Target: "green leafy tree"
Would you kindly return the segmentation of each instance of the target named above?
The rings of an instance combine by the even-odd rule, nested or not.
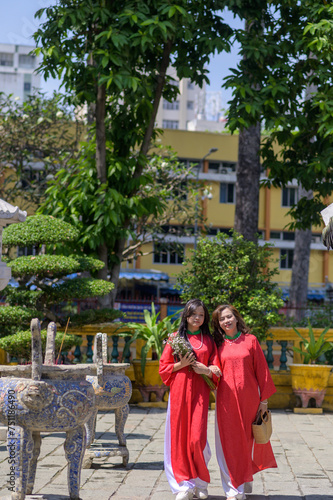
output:
[[[161,211],[160,197],[156,196],[149,199],[138,196],[140,189],[154,179],[145,172],[151,145],[158,133],[155,127],[156,116],[161,97],[172,101],[177,95],[178,91],[172,78],[166,74],[171,61],[179,78],[187,77],[199,85],[208,80],[206,65],[211,54],[229,48],[230,28],[224,24],[218,10],[221,6],[213,0],[191,2],[180,0],[173,4],[166,0],[127,0],[123,2],[80,0],[74,3],[70,0],[60,0],[57,4],[37,12],[37,18],[45,14],[47,19],[35,34],[35,40],[40,46],[35,53],[43,55],[40,70],[46,78],[50,75],[60,77],[70,101],[76,105],[87,105],[91,125],[90,140],[86,150],[89,160],[86,164],[89,173],[82,173],[85,187],[89,177],[94,184],[98,202],[94,204],[93,224],[88,220],[83,238],[89,239],[88,229],[92,234],[98,255],[105,265],[98,275],[105,280],[109,272],[116,291],[122,257],[130,229],[132,219],[150,214],[154,216]],[[68,197],[67,206],[74,202]],[[89,186],[83,191],[89,193]]]
[[[100,187],[96,171],[93,167],[94,152],[89,144],[81,149],[82,162],[77,159],[70,162],[66,169],[61,169],[47,191],[47,199],[40,209],[41,213],[48,213],[60,218],[65,218],[79,229],[79,243],[88,253],[97,251],[102,233],[108,248],[115,248],[120,230],[115,231],[115,227],[121,227],[129,217],[130,225],[123,233],[123,237],[129,236],[124,247],[121,260],[135,259],[142,251],[142,246],[152,240],[156,242],[163,240],[163,227],[167,228],[168,234],[175,233],[185,235],[190,234],[196,216],[194,200],[197,189],[192,167],[185,170],[176,158],[176,154],[169,148],[158,147],[153,151],[141,177],[141,185],[135,196],[132,196],[130,207],[126,195],[126,184],[131,191],[131,185],[128,179],[128,169],[120,164],[109,172],[108,183],[110,187],[107,191]],[[112,257],[109,257],[109,266],[112,267]],[[107,159],[110,152],[111,148],[107,148]],[[172,226],[177,220],[177,227]]]
[[[204,238],[199,241],[196,253],[190,258],[185,260],[185,269],[178,277],[178,286],[182,290],[181,295],[183,301],[198,297],[203,301],[211,313],[219,304],[231,304],[238,309],[259,340],[265,339],[270,326],[274,325],[280,318],[278,310],[283,304],[281,293],[276,284],[271,281],[273,276],[277,273],[277,268],[271,268],[271,251],[267,245],[259,246],[255,243],[234,232],[231,237],[221,232],[214,238]]]
[[[230,104],[229,117],[230,130],[249,130],[260,121],[264,123],[267,133],[260,151],[268,177],[263,184],[267,186],[283,187],[296,178],[300,187],[301,196],[289,212],[293,219],[289,229],[297,229],[292,277],[292,302],[294,306],[305,306],[307,295],[308,267],[311,237],[311,225],[321,225],[320,210],[324,207],[323,199],[332,192],[332,130],[332,36],[330,31],[333,21],[332,3],[320,1],[290,2],[286,0],[274,0],[258,7],[251,3],[252,13],[247,9],[241,10],[237,1],[229,4],[233,11],[247,20],[248,29],[238,30],[235,36],[241,46],[242,61],[226,81],[226,86],[233,88],[233,98]],[[244,190],[242,196],[238,195],[237,204],[245,208],[250,199]],[[251,186],[253,178],[249,169],[241,180],[245,186]],[[256,212],[243,209],[243,213],[252,219],[256,218]],[[251,228],[255,225],[246,222]]]
[[[0,197],[12,203],[16,203],[19,196],[21,209],[35,209],[44,198],[44,194],[48,180],[62,167],[64,168],[77,150],[79,137],[83,132],[84,122],[77,121],[66,105],[62,105],[59,95],[55,94],[50,98],[46,98],[43,93],[36,93],[28,97],[24,102],[14,99],[12,95],[6,95],[0,92],[0,123],[1,137],[0,160],[0,174],[3,181],[0,186]]]
[[[68,313],[66,307],[75,299],[83,299],[102,296],[110,292],[113,285],[105,281],[89,277],[104,265],[98,260],[78,253],[70,255],[61,255],[56,249],[57,245],[63,245],[78,238],[78,231],[72,226],[62,220],[58,220],[51,216],[35,215],[27,218],[25,223],[8,226],[3,230],[3,245],[8,249],[15,247],[33,247],[35,255],[24,256],[12,259],[8,258],[7,262],[12,271],[12,275],[19,283],[18,289],[9,285],[3,290],[9,306],[0,307],[0,336],[4,336],[29,327],[32,317],[39,317],[42,321],[45,326],[50,321],[55,321],[63,325],[67,322]],[[117,317],[115,311],[104,311],[104,321]],[[71,318],[73,324],[80,323],[80,315]],[[65,277],[72,273],[78,273],[78,277],[71,279]],[[101,311],[99,311],[95,320],[101,321]],[[94,322],[94,318],[90,316],[88,322]]]

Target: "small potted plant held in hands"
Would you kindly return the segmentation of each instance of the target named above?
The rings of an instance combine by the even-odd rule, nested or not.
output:
[[[315,399],[317,412],[322,412],[322,405],[326,392],[329,376],[333,366],[320,361],[326,353],[333,349],[333,343],[328,341],[325,337],[330,327],[323,329],[317,340],[309,320],[308,325],[308,336],[302,335],[295,327],[293,328],[297,335],[301,338],[300,347],[293,347],[294,352],[299,353],[303,359],[303,364],[293,364],[290,366],[292,381],[292,388],[295,395],[299,396],[301,400],[303,409],[308,407],[309,402],[311,398]],[[299,411],[299,409],[294,409],[294,411]]]
[[[179,311],[160,320],[159,319],[160,312],[157,313],[153,302],[151,305],[151,312],[148,310],[144,310],[144,315],[145,323],[132,322],[122,325],[131,329],[131,331],[122,331],[121,336],[127,336],[131,333],[131,337],[125,346],[126,350],[135,340],[142,340],[143,344],[141,351],[141,359],[136,359],[132,360],[136,384],[143,398],[143,402],[148,402],[151,392],[156,393],[156,402],[162,401],[165,392],[167,388],[163,383],[158,372],[159,364],[159,360],[162,354],[166,339],[179,328],[180,318],[175,318],[179,313]],[[152,350],[152,358],[148,359],[147,357],[150,350]]]

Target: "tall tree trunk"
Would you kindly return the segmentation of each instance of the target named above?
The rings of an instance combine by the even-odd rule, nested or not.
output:
[[[238,162],[236,172],[236,200],[234,230],[243,235],[245,239],[256,242],[257,238],[259,209],[259,192],[260,170],[260,123],[257,124],[241,131],[239,135]]]
[[[117,247],[115,250],[115,256],[117,259],[117,263],[115,263],[112,267],[110,271],[111,276],[110,277],[110,281],[115,285],[109,296],[110,298],[110,307],[114,307],[114,305],[117,293],[119,278],[120,271],[121,267],[122,257],[126,242],[126,238],[121,238],[123,239],[118,240]]]
[[[172,46],[171,39],[165,43],[164,51],[159,70],[155,92],[152,112],[140,150],[140,154],[137,163],[134,175],[134,179],[141,176],[144,166],[144,162],[142,162],[142,156],[146,156],[148,152],[151,143],[151,139],[155,125],[156,117],[163,90],[165,84],[166,72],[170,62],[170,57]],[[110,269],[110,280],[115,286],[111,293],[106,297],[109,301],[109,307],[113,307],[117,293],[118,284],[123,252],[126,244],[126,239],[122,239],[117,242],[117,246],[114,250],[113,254],[117,259]],[[123,225],[124,229],[130,225],[130,220],[125,220]],[[136,192],[132,192],[129,196],[134,195]]]
[[[289,306],[288,315],[293,317],[297,320],[304,318],[306,312],[308,285],[309,266],[310,258],[310,250],[312,235],[311,228],[304,230],[295,230],[295,244],[292,269],[292,275],[289,296]],[[299,199],[303,197],[312,197],[313,195],[312,191],[306,191],[303,187],[299,186]]]
[[[103,262],[104,262],[104,267],[100,270],[97,273],[97,278],[100,279],[108,281],[108,249],[106,243],[102,243],[97,249],[98,254],[98,258]],[[98,303],[101,308],[110,308],[111,306],[111,301],[110,294],[100,297],[98,297]]]
[[[105,85],[97,86],[97,95],[95,112],[96,126],[96,164],[97,176],[101,183],[106,183],[107,179],[106,170],[106,143],[105,122],[106,92]],[[108,249],[106,244],[102,243],[97,250],[99,258],[104,263],[104,267],[98,273],[98,278],[101,279],[107,280],[108,268]],[[110,307],[111,303],[110,294],[97,299],[100,307],[105,308]]]
[[[99,179],[101,183],[105,183],[107,179],[106,170],[106,144],[105,121],[106,92],[105,85],[99,85],[97,88],[96,113],[96,164],[97,174]]]
[[[295,235],[295,245],[292,270],[292,276],[289,296],[290,306],[289,316],[293,316],[296,320],[300,320],[305,317],[307,301],[309,267],[311,247],[312,232],[311,228],[306,230],[296,230]],[[298,191],[298,201],[303,197],[305,197],[309,199],[313,197],[313,192],[305,190],[300,184]],[[310,100],[315,92],[317,91],[317,87],[313,84],[309,84],[306,89],[305,96],[305,100]],[[312,137],[311,141],[315,139]]]

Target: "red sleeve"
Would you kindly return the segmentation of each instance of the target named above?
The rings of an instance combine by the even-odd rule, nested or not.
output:
[[[168,344],[166,344],[163,351],[159,364],[159,373],[164,384],[169,386],[172,380],[175,375],[173,372],[174,362],[175,364],[174,358],[172,354],[172,347]]]
[[[217,366],[222,372],[218,353],[218,351],[215,343],[213,339],[209,339],[211,340],[211,353],[209,359],[208,366],[213,365]],[[217,385],[219,380],[219,377],[215,376],[217,375],[212,374],[212,379],[215,385]]]
[[[260,391],[260,400],[262,401],[268,398],[276,392],[276,389],[271,375],[268,367],[267,362],[262,349],[256,337],[253,335],[253,350],[254,354],[253,358],[255,374],[257,379]]]

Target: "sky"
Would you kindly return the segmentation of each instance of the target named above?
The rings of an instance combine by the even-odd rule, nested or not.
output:
[[[0,0],[0,43],[6,43],[24,45],[34,45],[32,35],[38,27],[39,21],[34,18],[35,11],[53,4],[52,0]],[[210,84],[206,89],[210,91],[217,91],[221,90],[222,79],[228,75],[228,68],[236,66],[238,58],[236,46],[229,54],[225,53],[216,55],[212,57],[209,66],[208,64]],[[46,81],[42,80],[42,90],[51,95],[53,91],[59,89],[59,81],[51,79]],[[240,27],[241,25],[240,21],[233,19],[232,15],[227,13],[225,19],[231,26]],[[222,90],[222,106],[224,109],[231,95],[230,91]]]

